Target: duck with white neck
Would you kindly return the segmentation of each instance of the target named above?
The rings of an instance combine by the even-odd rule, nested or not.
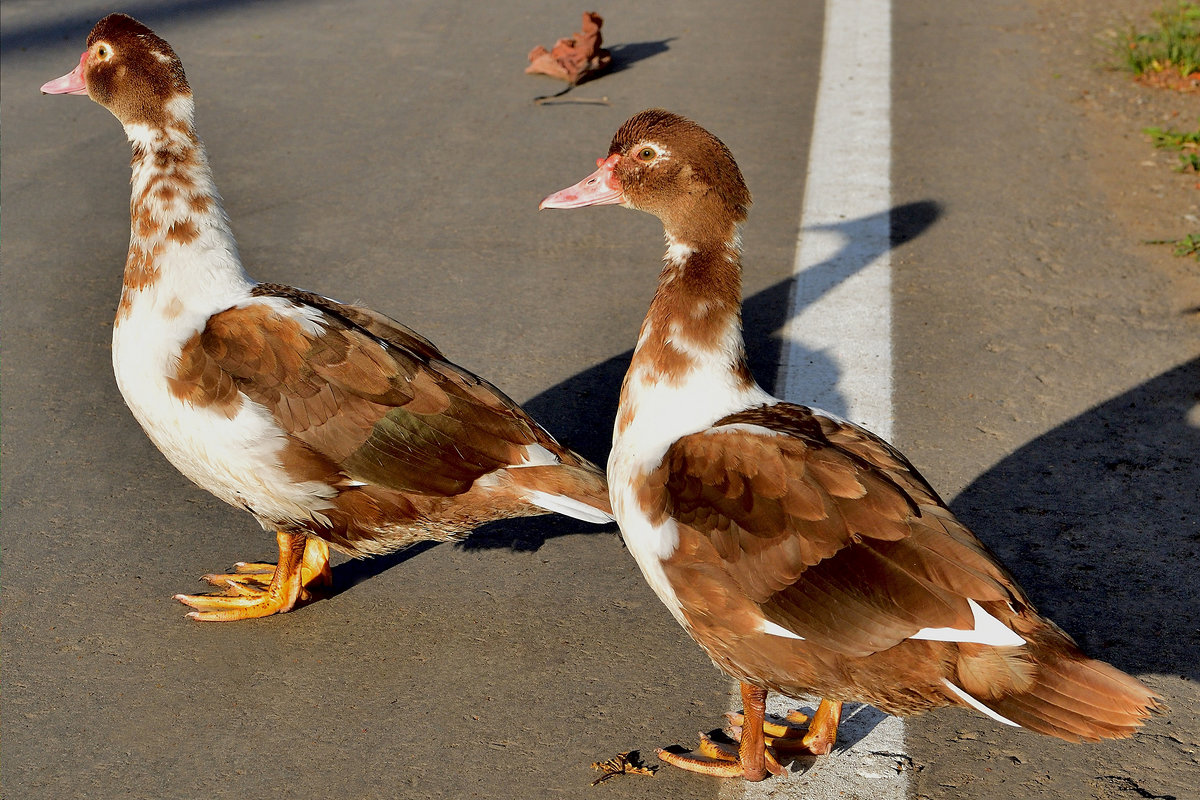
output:
[[[486,521],[558,512],[596,524],[611,520],[603,471],[560,444],[500,390],[447,360],[431,342],[378,312],[279,284],[259,283],[246,276],[195,125],[192,93],[179,58],[168,43],[128,15],[111,14],[95,25],[76,69],[42,87],[44,93],[86,95],[109,110],[122,124],[133,150],[130,244],[114,326],[112,358],[119,390],[148,437],[185,476],[226,502],[249,511],[265,529],[276,532],[279,564],[237,564],[234,573],[204,576],[223,592],[176,596],[198,621],[234,620],[288,611],[331,580],[329,546],[358,557],[384,553],[422,541],[456,540]]]
[[[637,114],[619,128],[596,172],[543,200],[542,209],[618,204],[659,216],[668,245],[655,292],[622,387],[608,470],[613,511],[639,568],[667,608],[721,670],[739,681],[745,708],[735,721],[736,751],[704,737],[697,753],[658,752],[665,761],[695,772],[757,781],[786,771],[780,762],[797,753],[830,753],[844,701],[866,702],[900,716],[952,705],[970,707],[999,722],[1078,742],[1131,736],[1159,705],[1159,698],[1138,681],[1105,663],[1088,659],[1062,630],[1041,614],[996,557],[960,522],[902,454],[867,430],[821,410],[779,401],[758,386],[748,369],[741,327],[741,250],[738,228],[746,219],[751,197],[729,148],[698,124],[654,108]],[[764,721],[767,692],[824,697],[806,730],[802,714],[783,724]]]

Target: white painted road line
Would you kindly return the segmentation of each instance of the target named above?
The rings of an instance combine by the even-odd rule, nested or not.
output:
[[[891,0],[827,0],[822,59],[790,306],[776,393],[787,400],[821,407],[863,425],[889,440],[893,431],[890,256],[891,160],[890,93],[891,79]],[[903,723],[868,706],[845,707],[837,748],[830,756],[794,763],[792,776],[758,783],[730,782],[722,792],[724,797],[898,800],[908,795]],[[767,710],[780,715],[797,703],[774,695]],[[741,707],[736,686],[731,693],[734,708]],[[800,703],[812,711],[816,703]]]
[[[827,0],[823,52],[788,323],[784,326],[784,347],[777,385],[779,394],[787,400],[816,405],[862,424],[887,440],[892,436],[892,405],[890,233],[891,186],[890,71],[890,0]]]

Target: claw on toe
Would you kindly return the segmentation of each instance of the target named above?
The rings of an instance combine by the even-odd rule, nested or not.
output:
[[[767,719],[765,713],[766,691],[744,683],[741,687],[746,712],[726,714],[732,727],[731,736],[737,743],[736,747],[717,741],[701,732],[697,750],[688,752],[663,749],[657,751],[659,758],[668,764],[691,771],[717,777],[741,777],[751,781],[763,780],[768,774],[785,775],[789,772],[782,762],[802,754],[822,755],[830,753],[834,745],[842,706],[840,701],[822,700],[812,719],[798,711],[791,711],[782,719]]]
[[[225,590],[220,593],[190,595],[178,594],[173,598],[194,608],[187,616],[198,621],[229,621],[267,616],[292,610],[297,604],[312,599],[308,587],[331,585],[332,575],[328,559],[328,546],[323,540],[280,531],[277,535],[280,556],[278,565],[241,562],[235,565],[233,573],[204,575],[202,579]]]
[[[656,754],[665,763],[690,771],[715,777],[743,777],[743,768],[735,753],[730,753],[720,750],[706,752],[706,742],[712,743],[710,739],[702,734],[699,751],[677,752],[663,748],[657,749]]]
[[[811,719],[799,710],[790,710],[781,722],[767,718],[762,725],[766,748],[784,759],[800,755],[828,755],[836,742],[837,729],[840,718],[841,702],[823,700]],[[731,724],[731,737],[740,742],[745,720],[744,714],[737,712],[730,712],[726,714]]]

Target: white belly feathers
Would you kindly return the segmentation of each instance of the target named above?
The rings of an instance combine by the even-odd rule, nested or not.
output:
[[[266,408],[244,397],[232,419],[217,410],[196,406],[173,395],[167,379],[177,371],[182,345],[204,326],[211,313],[245,302],[274,304],[273,298],[250,298],[249,285],[240,286],[202,305],[192,298],[180,314],[178,305],[162,301],[163,286],[154,285],[134,293],[129,312],[114,326],[112,358],[116,379],[123,398],[148,436],[178,470],[195,483],[230,504],[249,509],[265,527],[295,519],[319,518],[334,490],[322,482],[297,483],[282,469],[280,454],[286,443],[285,435]],[[303,317],[296,309],[279,305],[277,311]]]

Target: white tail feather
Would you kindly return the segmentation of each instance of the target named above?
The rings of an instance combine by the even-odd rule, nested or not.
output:
[[[942,641],[977,643],[998,646],[1019,646],[1025,644],[1025,640],[986,611],[973,600],[968,599],[968,603],[973,615],[974,627],[970,630],[951,628],[924,628],[908,638]]]
[[[986,706],[980,701],[970,695],[964,690],[954,684],[947,679],[943,678],[942,683],[946,686],[960,699],[976,710],[1001,723],[1015,727],[1022,727],[1021,725],[1003,716]]]
[[[615,521],[612,516],[596,508],[569,497],[552,494],[538,490],[527,490],[524,496],[527,501],[536,506],[552,512],[562,514],[572,518],[596,524],[604,524]]]

